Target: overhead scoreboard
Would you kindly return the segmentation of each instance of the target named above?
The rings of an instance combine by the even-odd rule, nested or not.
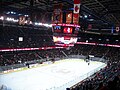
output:
[[[72,37],[72,35],[76,36],[78,33],[80,26],[79,25],[71,24],[52,24],[52,29],[54,33],[62,34],[71,35]]]
[[[77,41],[77,36],[79,29],[80,26],[72,24],[53,24],[52,31],[53,29],[53,40],[57,45],[62,44],[75,44]]]
[[[74,0],[74,10],[72,11],[67,11],[63,12],[62,9],[62,4],[58,4],[54,6],[54,8],[52,20],[52,25],[53,37],[53,41],[54,41],[56,45],[61,45],[66,44],[64,45],[72,44],[74,45],[77,41],[77,35],[80,28],[79,21],[79,16],[80,4],[80,0]]]

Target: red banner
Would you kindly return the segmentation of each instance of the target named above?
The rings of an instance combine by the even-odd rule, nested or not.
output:
[[[75,24],[79,24],[79,14],[73,14],[73,23]]]
[[[58,4],[54,6],[53,18],[52,19],[53,21],[51,22],[55,24],[56,23],[62,23],[62,17],[63,19],[62,10],[62,4]]]
[[[70,11],[66,13],[66,22],[67,24],[71,24],[72,20],[72,11]]]
[[[80,0],[74,0],[74,4],[79,4],[80,2]]]

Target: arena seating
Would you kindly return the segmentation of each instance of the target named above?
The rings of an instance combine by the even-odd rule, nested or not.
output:
[[[109,65],[107,67],[101,70],[97,73],[83,81],[77,85],[70,88],[68,89],[71,90],[119,90],[120,88],[120,76],[119,78],[120,73],[120,69],[119,65],[120,67],[120,62],[110,62],[108,63]]]
[[[15,64],[23,63],[29,61],[35,60],[43,58],[47,60],[47,58],[54,58],[59,57],[61,58],[66,56],[62,53],[62,50],[65,54],[70,55],[88,55],[90,54],[95,56],[98,57],[102,58],[102,57],[108,60],[108,64],[107,67],[101,70],[90,77],[89,77],[83,81],[75,85],[70,88],[67,89],[70,90],[120,90],[120,57],[120,50],[119,48],[111,47],[100,46],[84,45],[76,45],[73,47],[68,48],[70,49],[54,49],[48,50],[32,51],[28,51],[10,52],[2,52],[0,58],[0,66],[7,66]]]
[[[71,90],[119,90],[120,88],[120,76],[119,78],[120,74],[120,57],[119,52],[120,54],[120,49],[118,48],[110,47],[96,46],[80,45],[76,45],[76,46],[71,49],[70,49],[68,53],[71,54],[78,54],[89,55],[89,54],[93,55],[97,57],[101,57],[101,58],[103,57],[107,59],[108,61],[109,59],[107,67],[103,69],[99,72],[90,77],[83,81],[79,83],[77,84],[79,85],[74,85],[73,87],[69,88],[66,89]]]
[[[0,62],[0,65],[2,65],[3,61],[7,63],[6,64],[10,65],[9,64],[11,63],[12,64],[18,63],[18,61],[24,62],[28,60],[28,61],[33,60],[39,59],[41,58],[40,57],[42,58],[51,57],[49,58],[62,57],[65,55],[61,52],[63,51],[68,55],[91,55],[89,54],[96,56],[94,57],[98,57],[102,58],[103,57],[108,60],[113,61],[118,61],[120,58],[120,50],[119,48],[111,47],[96,46],[88,45],[75,45],[75,46],[70,48],[69,50],[65,49],[58,49],[48,50],[32,51],[27,51],[11,52],[2,52],[0,58],[2,62]],[[39,56],[40,56],[39,58],[38,56]]]
[[[54,44],[52,40],[52,31],[47,28],[47,30],[44,29],[46,29],[45,27],[41,30],[40,28],[40,31],[37,27],[37,29],[31,28],[25,28],[21,27],[23,28],[15,27],[7,27],[7,26],[2,28],[0,27],[2,35],[1,33],[0,38],[0,43],[1,41],[0,46],[1,50],[3,48],[30,48],[34,47],[37,48],[35,47],[50,46],[54,46]],[[21,42],[19,39],[19,37],[22,37],[23,39]],[[50,34],[47,34],[48,33]]]
[[[63,56],[63,54],[61,52],[62,48],[61,50],[57,49],[53,49],[51,50],[47,50],[33,51],[28,51],[14,52],[3,52],[0,57],[0,62],[1,60],[0,65],[1,66],[5,66],[9,65],[18,64],[24,63],[30,61],[41,59],[54,58],[60,57],[61,59]]]

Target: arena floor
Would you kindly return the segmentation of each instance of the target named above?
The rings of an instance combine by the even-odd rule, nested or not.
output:
[[[46,65],[37,67],[36,68],[32,68],[27,70],[16,72],[0,75],[0,83],[6,86],[7,86],[8,89],[6,90],[66,90],[66,88],[71,86],[72,85],[73,85],[79,81],[83,80],[84,79],[92,74],[97,71],[97,70],[106,66],[106,64],[101,62],[91,61],[89,66],[84,60],[78,59],[67,59],[65,60],[57,61],[53,64]]]

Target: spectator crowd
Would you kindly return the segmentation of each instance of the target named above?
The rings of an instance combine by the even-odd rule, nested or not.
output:
[[[94,55],[96,57],[104,58],[106,59],[108,63],[107,67],[106,67],[93,75],[75,85],[70,88],[67,89],[70,90],[120,90],[120,57],[120,48],[112,47],[101,46],[85,45],[75,45],[74,47],[70,47],[65,49],[54,49],[42,50],[30,51],[26,51],[8,52],[0,52],[0,66],[7,66],[17,64],[25,63],[25,62],[37,60],[44,59],[48,60],[48,58],[58,58],[56,57],[62,58],[66,56],[67,55],[86,55],[84,56],[90,55]]]
[[[75,85],[70,88],[67,89],[70,90],[120,90],[120,61],[117,61],[113,62],[108,62],[108,65],[104,68],[100,70],[100,71],[89,77],[81,82],[79,82],[79,83]]]
[[[30,61],[34,61],[44,59],[48,62],[49,58],[61,58],[65,57],[69,55],[83,55],[87,56],[89,55],[93,55],[96,57],[98,57],[103,58],[107,60],[107,66],[99,71],[100,72],[97,72],[93,75],[75,85],[69,88],[66,89],[71,90],[120,90],[120,48],[115,47],[111,47],[92,45],[77,45],[77,43],[74,47],[70,47],[65,49],[51,49],[45,50],[25,51],[18,51],[4,52],[0,52],[0,67],[4,67],[12,65],[21,64],[23,64]],[[35,48],[51,46],[55,46],[55,44],[53,41],[53,36],[52,29],[43,27],[35,27],[15,26],[11,24],[10,26],[0,26],[0,49],[17,48]],[[97,35],[92,35],[88,33],[79,33],[78,38],[78,42],[84,42],[88,41],[92,43],[97,42],[97,43],[110,44],[120,44],[120,42],[119,35],[109,36],[105,36],[101,34],[100,35],[96,34]],[[21,39],[21,40],[18,39],[22,38]]]

